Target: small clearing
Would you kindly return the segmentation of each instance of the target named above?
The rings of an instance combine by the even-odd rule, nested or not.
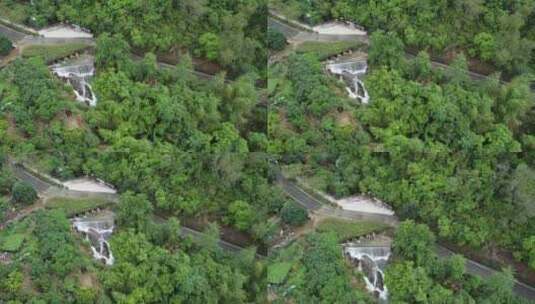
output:
[[[313,27],[314,31],[320,34],[335,35],[360,35],[364,36],[367,35],[367,32],[359,29],[352,25],[340,22],[329,22]]]
[[[40,30],[38,34],[46,38],[93,38],[92,34],[81,29],[73,26],[63,25],[54,26]]]
[[[89,192],[112,193],[118,192],[113,188],[104,183],[97,180],[92,179],[88,178],[77,178],[79,179],[74,179],[63,183],[64,186],[70,190]]]
[[[319,193],[324,197],[331,202],[341,207],[342,209],[346,210],[362,212],[380,214],[390,215],[394,215],[394,211],[387,205],[379,200],[360,195],[348,197],[340,199],[336,199],[330,195],[323,193]]]

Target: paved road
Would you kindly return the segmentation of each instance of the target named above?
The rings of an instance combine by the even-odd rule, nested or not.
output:
[[[16,43],[17,43],[25,37],[27,35],[24,33],[22,33],[14,30],[2,24],[0,24],[0,33],[8,38],[12,41]]]
[[[282,189],[293,199],[303,207],[312,212],[321,213],[345,219],[351,219],[364,220],[369,219],[370,214],[362,214],[362,212],[354,213],[356,212],[346,210],[342,211],[332,208],[324,206],[322,208],[322,203],[311,195],[307,194],[294,183],[286,179],[280,177],[278,179]],[[472,260],[466,259],[466,271],[471,274],[486,278],[496,273],[497,271]],[[530,299],[535,299],[535,288],[515,280],[514,291],[517,295]],[[456,254],[443,246],[437,246],[437,254],[441,257],[447,257]],[[381,216],[375,220],[386,221],[388,216]],[[392,224],[396,224],[397,220],[393,217],[391,217]],[[374,214],[370,215],[374,217],[378,215]]]
[[[304,191],[293,183],[283,178],[279,177],[279,184],[286,193],[289,196],[293,199],[298,203],[308,210],[313,211],[318,210],[324,205],[312,196]]]
[[[27,171],[22,167],[19,165],[9,163],[11,164],[12,171],[16,177],[20,180],[24,181],[31,185],[39,194],[41,194],[48,190],[52,185],[40,179]]]
[[[476,275],[484,278],[491,276],[497,272],[497,271],[493,269],[472,260],[466,259],[465,267],[467,272],[473,275]],[[535,288],[521,282],[515,280],[515,284],[513,288],[514,291],[517,295],[531,300],[535,299]],[[437,246],[436,250],[439,257],[449,257],[455,254],[455,253],[448,249],[442,246]]]

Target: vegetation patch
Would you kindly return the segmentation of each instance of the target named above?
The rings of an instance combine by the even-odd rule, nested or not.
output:
[[[106,207],[112,203],[102,198],[70,198],[58,197],[54,197],[49,199],[46,203],[46,208],[49,209],[63,209],[63,210],[67,216],[72,216],[76,214],[82,213],[98,208]]]
[[[373,232],[379,232],[384,230],[388,228],[388,226],[384,224],[376,222],[366,221],[357,222],[353,221],[349,221],[332,218],[329,218],[322,221],[317,227],[317,231],[322,232],[334,232],[336,235],[339,241],[343,241],[358,237],[369,234]]]
[[[39,56],[43,58],[45,62],[50,63],[54,62],[54,61],[68,56],[74,53],[83,51],[91,47],[89,44],[83,43],[65,43],[67,44],[49,45],[33,45],[26,47],[22,50],[22,57],[26,58]]]
[[[16,2],[17,1],[0,1],[0,7],[1,17],[7,19],[12,22],[17,23],[24,23],[28,18],[28,11],[27,6]]]
[[[1,243],[2,244],[0,249],[4,251],[15,252],[19,250],[25,238],[25,235],[21,233],[13,233],[15,234],[6,235],[8,236],[4,237]]]
[[[12,42],[6,37],[5,36],[0,34],[0,56],[5,56],[9,54],[13,48]]]
[[[278,262],[280,263],[275,263],[269,266],[268,269],[267,278],[268,276],[268,282],[272,284],[280,284],[284,282],[292,266],[292,264],[288,262]]]
[[[330,57],[344,52],[350,50],[355,50],[365,45],[361,42],[355,41],[347,41],[325,42],[307,41],[297,46],[296,51],[298,53],[312,53],[316,55],[320,60],[324,60]]]

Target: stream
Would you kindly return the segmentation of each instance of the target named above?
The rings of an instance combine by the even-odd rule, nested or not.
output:
[[[380,303],[387,303],[388,291],[384,281],[384,271],[391,253],[390,247],[386,246],[366,246],[354,244],[344,244],[344,253],[357,268],[364,273],[364,280],[368,290],[378,297]]]
[[[114,259],[108,240],[112,233],[115,227],[114,222],[114,213],[110,211],[103,211],[87,216],[72,219],[73,228],[84,236],[90,243],[93,256],[96,260],[101,261],[107,265],[113,265]]]
[[[342,62],[337,63],[335,62],[328,63],[326,67],[328,71],[335,75],[339,75],[342,80],[346,83],[346,89],[350,98],[359,100],[362,104],[368,104],[370,98],[368,93],[361,78],[365,74],[367,70],[367,63],[363,59],[358,61]]]
[[[82,55],[72,59],[68,59],[60,63],[52,65],[50,67],[53,73],[63,80],[70,84],[73,88],[77,101],[84,103],[90,106],[96,106],[97,98],[92,89],[90,82],[95,73],[94,62],[94,57],[90,55]]]

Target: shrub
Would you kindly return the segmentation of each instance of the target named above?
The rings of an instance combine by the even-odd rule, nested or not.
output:
[[[218,36],[216,34],[212,33],[205,33],[200,36],[199,40],[199,44],[203,54],[204,54],[206,58],[210,60],[214,60],[217,59],[220,47],[220,40]]]
[[[285,36],[279,31],[272,29],[268,29],[267,36],[267,38],[268,48],[272,50],[279,51],[285,48],[287,42]]]
[[[306,210],[298,206],[292,202],[287,202],[281,210],[281,217],[284,223],[293,226],[300,226],[306,223],[308,219],[308,215]]]
[[[7,200],[2,197],[0,197],[0,221],[3,221],[10,207],[9,203]]]
[[[4,239],[2,243],[1,249],[5,251],[14,252],[18,251],[24,240],[25,236],[24,234],[15,233],[17,234],[12,234],[4,238]]]
[[[0,172],[0,194],[8,194],[12,188],[13,187],[14,179],[10,171],[4,170]]]
[[[37,194],[35,190],[34,190],[32,186],[25,182],[17,182],[13,184],[12,191],[12,202],[24,205],[29,205],[33,203],[37,198]]]
[[[292,264],[287,262],[281,262],[270,265],[267,272],[268,282],[272,284],[279,284],[283,283],[287,276],[292,266]]]
[[[6,37],[2,35],[0,35],[0,55],[4,56],[8,55],[13,48],[12,42]]]

